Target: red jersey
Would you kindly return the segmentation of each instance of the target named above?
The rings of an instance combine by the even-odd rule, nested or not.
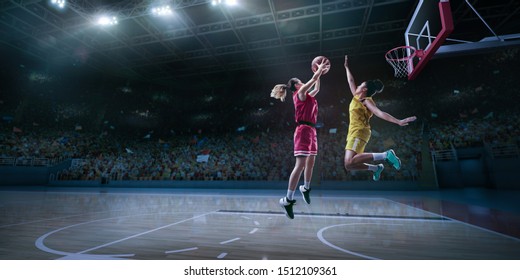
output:
[[[316,99],[306,93],[306,97],[305,101],[301,101],[298,97],[298,93],[296,90],[293,94],[293,99],[295,110],[295,119],[296,123],[303,121],[312,123],[316,124],[317,120],[318,110],[318,104]]]
[[[318,105],[315,98],[307,94],[305,101],[301,101],[298,97],[298,93],[296,91],[293,95],[293,100],[295,108],[295,120],[298,124],[295,129],[294,136],[294,156],[316,156],[318,149],[316,128],[313,126],[316,124],[318,111]],[[309,127],[309,123],[315,124]],[[301,122],[305,122],[307,124],[302,124]]]

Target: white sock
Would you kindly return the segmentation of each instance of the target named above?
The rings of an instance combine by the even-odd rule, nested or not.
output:
[[[368,170],[373,171],[371,172],[376,172],[378,169],[379,168],[378,165],[365,164],[367,167],[368,165]]]
[[[295,191],[293,190],[292,192],[289,188],[287,191],[287,197],[289,200],[293,200]]]
[[[374,162],[375,161],[378,161],[386,159],[386,152],[382,152],[384,153],[372,153],[373,157]]]
[[[308,190],[309,188],[310,190],[310,182],[304,182],[304,188]]]

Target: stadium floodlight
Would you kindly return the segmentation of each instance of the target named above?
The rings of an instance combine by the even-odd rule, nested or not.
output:
[[[62,9],[65,7],[66,1],[67,0],[51,0],[51,4]]]
[[[229,6],[233,6],[237,5],[237,0],[212,0],[211,3],[214,6],[218,5],[225,4]]]
[[[118,22],[117,17],[113,16],[114,17],[102,16],[98,18],[97,24],[103,26],[109,26],[118,24]]]
[[[172,10],[171,10],[170,6],[166,5],[164,6],[163,6],[152,8],[152,14],[156,16],[168,16],[173,14]]]

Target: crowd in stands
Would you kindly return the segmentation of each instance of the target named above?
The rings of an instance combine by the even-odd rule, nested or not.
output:
[[[121,137],[80,131],[62,132],[39,129],[31,132],[16,133],[4,131],[1,135],[0,156],[22,158],[36,157],[51,158],[69,158],[76,159],[72,168],[61,172],[59,180],[98,180],[104,176],[116,180],[284,180],[290,175],[294,159],[292,155],[292,129],[264,132],[247,132],[224,135],[204,136],[200,135],[171,137],[170,139],[138,138]],[[373,136],[365,150],[379,152],[392,148],[396,150],[403,161],[404,166],[400,172],[387,168],[383,180],[416,180],[419,176],[423,127],[419,123],[407,127],[379,126],[373,127]],[[436,127],[431,129],[430,142],[435,139],[463,147],[459,144],[469,139],[476,143],[478,137],[491,143],[519,143],[518,118],[507,114],[499,114],[488,120],[472,119],[463,130],[457,121],[440,129]],[[321,176],[321,180],[371,180],[367,172],[346,172],[343,167],[343,162],[346,128],[337,129],[334,134],[324,128],[319,130],[319,153],[316,176]],[[198,161],[199,156],[207,156],[205,160]]]
[[[86,105],[74,107],[52,103],[50,108],[30,119],[31,111],[24,117],[24,125],[10,119],[3,118],[0,129],[0,157],[28,158],[32,157],[74,159],[72,167],[61,172],[58,180],[100,180],[103,176],[115,180],[255,180],[284,181],[288,179],[294,163],[292,139],[294,128],[291,110],[280,113],[283,117],[274,118],[268,114],[256,112],[254,116],[266,118],[258,122],[270,124],[276,119],[276,125],[266,126],[246,126],[243,130],[217,134],[198,130],[188,132],[157,135],[152,132],[145,135],[120,133],[109,122],[98,117],[101,128],[83,121],[99,113]],[[517,101],[520,94],[517,80],[510,71],[520,70],[518,50],[508,50],[474,63],[468,75],[472,75],[471,79],[451,76],[444,73],[425,78],[421,86],[413,86],[405,82],[385,81],[388,99],[383,93],[375,99],[380,108],[398,117],[417,115],[419,120],[404,128],[373,119],[373,135],[365,151],[380,152],[393,148],[404,162],[402,170],[385,169],[382,180],[418,180],[421,168],[421,158],[430,156],[422,154],[422,145],[428,145],[430,150],[440,150],[481,146],[485,143],[492,145],[520,145],[520,106]],[[323,180],[371,180],[370,172],[346,172],[343,166],[345,139],[348,126],[348,104],[350,100],[348,96],[335,107],[320,106],[320,119],[324,124],[318,131],[319,154],[314,175]],[[2,101],[0,105],[0,113],[17,117],[15,110]],[[42,114],[55,114],[50,118],[52,125],[48,125],[41,119]],[[469,65],[460,65],[450,70],[457,71]],[[31,106],[28,101],[18,106]]]

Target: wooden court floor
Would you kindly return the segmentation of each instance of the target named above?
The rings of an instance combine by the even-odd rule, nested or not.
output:
[[[101,193],[98,189],[44,189],[28,191],[0,191],[0,259],[9,260],[96,259],[181,260],[208,260],[217,259],[240,260],[288,260],[305,259],[358,260],[362,259],[423,260],[495,260],[520,259],[520,214],[512,210],[499,210],[463,201],[449,200],[436,194],[415,192],[405,194],[388,192],[313,192],[312,204],[307,206],[298,195],[294,220],[287,219],[278,204],[278,199],[285,194],[285,190],[252,192],[237,190],[189,190],[104,189]]]

